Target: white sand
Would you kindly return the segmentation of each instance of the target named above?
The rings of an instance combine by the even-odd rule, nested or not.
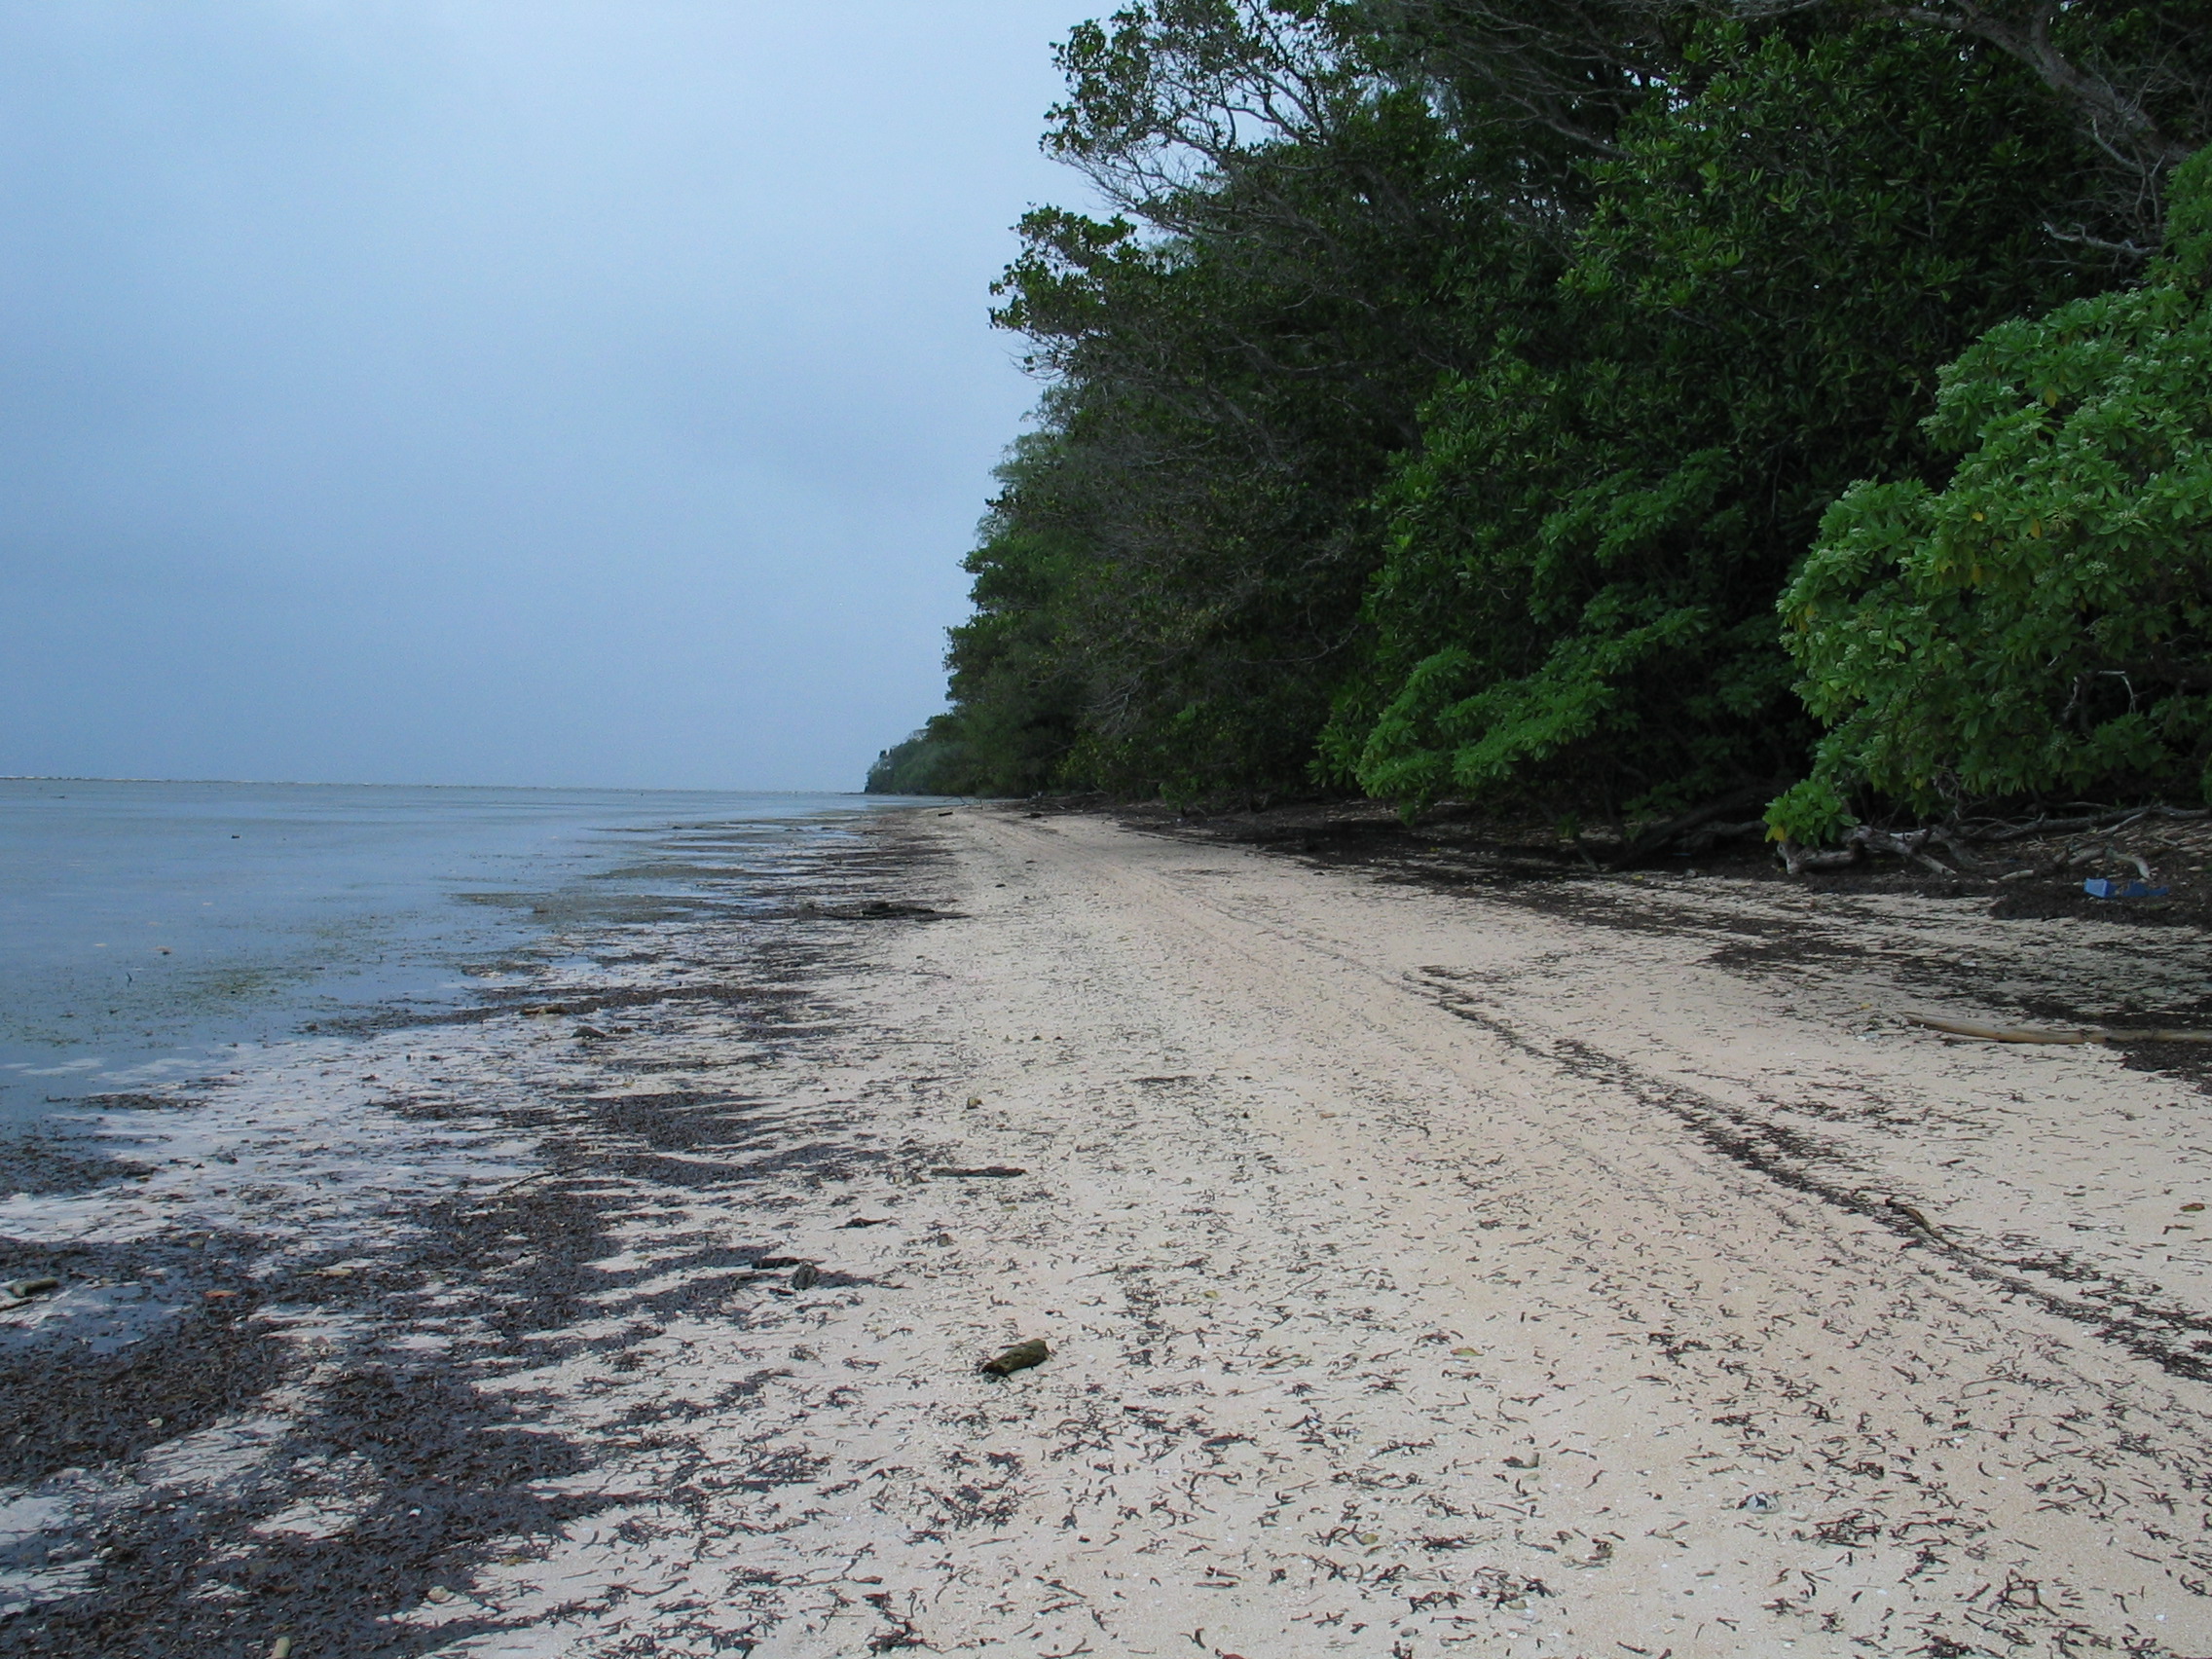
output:
[[[447,1653],[841,1656],[898,1649],[1034,1655],[1615,1655],[2202,1654],[2212,1650],[2212,1386],[2185,1376],[2212,1301],[2212,1108],[2195,1087],[2103,1051],[1956,1043],[1898,1022],[1906,1006],[2010,1015],[2017,1007],[1948,990],[1972,977],[2095,1013],[2203,988],[2202,944],[2182,931],[1988,920],[1985,901],[1833,900],[1718,879],[1585,883],[1549,909],[1494,894],[1453,895],[1070,819],[977,808],[915,821],[951,853],[923,893],[964,919],[872,925],[830,994],[847,1034],[749,1076],[799,1130],[810,1103],[847,1102],[887,1157],[814,1188],[768,1168],[732,1191],[636,1188],[616,1267],[650,1265],[675,1237],[761,1238],[857,1279],[780,1299],[749,1286],[720,1313],[660,1318],[646,1340],[485,1379],[602,1454],[582,1489],[619,1499],[553,1546],[524,1539],[419,1623],[493,1615],[503,1628],[450,1643]],[[1054,1357],[1003,1382],[976,1375],[979,1358],[1037,1335]],[[527,1071],[491,1029],[459,1037],[488,1076]],[[945,1163],[1022,1165],[1013,1181],[930,1178]],[[607,1297],[606,1329],[621,1328],[652,1281]]]
[[[619,1542],[608,1517],[556,1560],[485,1589],[513,1613],[583,1600],[575,1619],[472,1644],[481,1653],[701,1651],[754,1604],[764,1655],[855,1654],[911,1634],[934,1650],[1042,1654],[1491,1654],[2200,1653],[2212,1646],[2205,1504],[2210,1393],[2037,1300],[2089,1289],[2005,1266],[2062,1250],[2152,1302],[2202,1311],[2206,1257],[2179,1205],[2212,1190],[2198,1092],[2101,1051],[1957,1045],[1894,1023],[1919,968],[2019,949],[2023,975],[2115,988],[2203,973],[2193,941],[2071,924],[1993,924],[1976,902],[1805,903],[1741,882],[1617,884],[1595,902],[1677,932],[1557,919],[1494,898],[1455,898],[1103,825],[977,809],[937,823],[958,853],[949,900],[972,918],[884,935],[877,969],[843,990],[885,1037],[819,1077],[829,1093],[870,1099],[911,1162],[1018,1163],[1020,1181],[862,1182],[811,1204],[788,1247],[896,1286],[798,1297],[776,1334],[670,1327],[658,1374],[607,1384],[596,1411],[771,1372],[693,1482],[696,1503],[637,1506],[642,1543]],[[1854,967],[1783,959],[1731,970],[1713,959],[1774,922],[1872,952]],[[1954,1254],[1777,1177],[1786,1172],[1879,1207],[1900,1196],[1965,1248]],[[811,1484],[749,1493],[717,1483],[784,1449],[819,1461]],[[971,1374],[978,1356],[1040,1334],[1055,1358],[1002,1384]],[[1749,1141],[1770,1171],[1715,1149],[1714,1136]],[[568,1370],[534,1382],[582,1401],[582,1378]],[[838,1231],[852,1213],[896,1216],[896,1228]]]

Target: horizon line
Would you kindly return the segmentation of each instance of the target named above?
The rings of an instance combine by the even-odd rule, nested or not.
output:
[[[420,789],[552,791],[598,791],[603,793],[672,793],[821,794],[826,795],[866,794],[865,789],[753,788],[734,786],[626,786],[572,784],[523,785],[519,784],[415,783],[211,777],[173,777],[57,774],[0,774],[0,782],[213,784],[251,787],[367,789]]]

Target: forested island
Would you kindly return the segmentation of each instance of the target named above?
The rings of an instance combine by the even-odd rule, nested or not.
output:
[[[2212,731],[2212,4],[2016,0],[1145,0],[1075,30],[1056,52],[1069,89],[1043,140],[1111,203],[1111,217],[1033,209],[993,312],[1045,387],[968,559],[975,613],[949,635],[950,709],[878,759],[869,790],[1007,796],[1059,791],[1242,804],[1362,793],[1416,811],[1443,798],[1617,823],[1728,797],[1763,807],[1776,835],[1814,845],[1868,812],[1941,817],[1974,803],[2203,796]]]

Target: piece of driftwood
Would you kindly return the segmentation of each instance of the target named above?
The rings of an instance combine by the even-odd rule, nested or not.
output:
[[[1868,829],[1862,842],[1872,850],[1885,851],[1918,864],[1932,872],[1945,877],[1954,876],[1959,872],[1942,864],[1927,851],[1928,844],[1936,837],[1937,830],[1931,828],[1902,833]]]
[[[1862,847],[1855,842],[1833,849],[1811,849],[1789,839],[1784,839],[1776,847],[1789,875],[1796,876],[1811,871],[1845,867],[1857,864],[1862,856]]]
[[[2133,867],[2145,882],[2155,879],[2152,867],[2141,856],[2123,852],[2109,843],[2085,848],[2071,844],[2063,848],[2040,873],[2048,876],[2064,875],[2070,871],[2101,868],[2114,865],[2125,865]],[[2027,873],[2039,873],[2031,868]]]
[[[982,1363],[977,1369],[982,1373],[1007,1377],[1016,1371],[1036,1367],[1051,1357],[1051,1351],[1046,1342],[1040,1339],[1032,1339],[1010,1346],[998,1355]]]
[[[1785,838],[1776,848],[1790,875],[1850,866],[1871,852],[1886,852],[1907,860],[1940,875],[1988,874],[1993,867],[1979,860],[1972,849],[2027,838],[2083,830],[2114,831],[2156,817],[2177,822],[2197,822],[2212,816],[2212,809],[2187,809],[2157,805],[2057,819],[1931,826],[1900,832],[1862,824],[1854,827],[1834,848],[1813,849]],[[2154,878],[2150,866],[2141,856],[2121,851],[2108,842],[2089,848],[2070,844],[2044,869],[2015,870],[1997,879],[2011,880],[2039,873],[2057,875],[2072,869],[2109,864],[2131,865],[2146,882]],[[1946,866],[1933,855],[1932,846],[1943,848],[1958,867]]]
[[[987,1166],[934,1166],[930,1172],[933,1176],[943,1178],[989,1178],[996,1179],[1017,1177],[1027,1173],[1026,1168],[1015,1166],[991,1165]]]
[[[1939,825],[1900,833],[1859,825],[1837,848],[1814,850],[1786,839],[1778,849],[1790,874],[1846,866],[1858,862],[1866,851],[1887,852],[1913,862],[1937,874],[1954,877],[1961,873],[1987,874],[1992,867],[1975,857],[1967,838]],[[2154,877],[2150,865],[2142,858],[2107,843],[2087,848],[2068,845],[2046,868],[2011,871],[2012,877],[2036,874],[2058,875],[2068,870],[2113,865],[2132,866],[2147,882]],[[1958,867],[1948,867],[1932,855],[1930,845],[1938,845],[1948,852]]]
[[[1929,831],[1930,838],[1943,846],[1962,869],[1978,874],[1987,873],[1991,867],[1976,857],[1966,839],[1948,828],[1935,825]]]
[[[2083,1045],[2132,1042],[2212,1043],[2212,1031],[2158,1028],[2128,1028],[2094,1026],[2058,1028],[1993,1025],[1981,1022],[1907,1011],[1902,1016],[1907,1023],[1950,1034],[1993,1042],[2045,1045]]]
[[[2108,812],[2055,819],[2045,818],[2012,822],[1988,822],[1962,827],[1962,831],[1977,844],[1989,845],[2026,838],[2083,830],[2121,829],[2147,818],[2160,818],[2176,822],[2201,821],[2212,814],[2212,809],[2186,809],[2157,804],[2147,807],[2118,809]]]
[[[1953,845],[1949,832],[1936,826],[1899,833],[1863,824],[1854,827],[1836,849],[1814,850],[1786,839],[1778,846],[1788,871],[1794,876],[1812,870],[1843,867],[1858,862],[1868,851],[1887,852],[1918,864],[1937,875],[1955,878],[1962,872],[1942,864],[1926,850],[1932,840],[1948,847]]]
[[[1920,1210],[1915,1206],[1892,1195],[1886,1201],[1888,1208],[1913,1226],[1938,1241],[1948,1242],[1946,1235]]]

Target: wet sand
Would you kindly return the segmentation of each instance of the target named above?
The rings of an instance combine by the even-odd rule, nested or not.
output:
[[[63,1291],[12,1313],[1,1526],[11,1650],[58,1653],[340,1653],[847,1655],[899,1650],[1243,1656],[2212,1652],[2212,1137],[2194,1051],[1959,1043],[1902,1023],[1907,1009],[1986,1016],[2203,1007],[2208,962],[2198,928],[1992,913],[1986,896],[1827,892],[1727,876],[1470,883],[1132,830],[1097,817],[974,809],[891,815],[791,877],[769,914],[610,929],[575,963],[465,1017],[300,1045],[166,1106],[116,1102],[99,1127],[143,1175],[0,1204],[7,1276],[57,1272]],[[975,1368],[1010,1342],[1043,1337],[1053,1357],[1000,1381]]]

